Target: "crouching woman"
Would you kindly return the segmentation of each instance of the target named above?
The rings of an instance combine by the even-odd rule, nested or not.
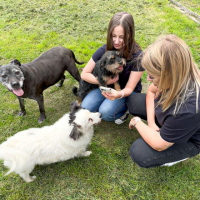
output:
[[[189,48],[186,43],[175,35],[169,35],[161,37],[154,43],[145,50],[142,59],[142,65],[148,74],[147,79],[152,82],[148,89],[147,94],[134,94],[134,99],[131,95],[127,101],[127,105],[131,114],[135,116],[131,120],[129,124],[129,129],[136,128],[142,137],[133,143],[130,149],[130,155],[133,161],[141,167],[148,168],[158,166],[170,166],[177,163],[199,154],[200,150],[200,99],[199,95],[200,87],[200,73],[192,58]],[[140,120],[140,119],[147,120],[148,126]]]

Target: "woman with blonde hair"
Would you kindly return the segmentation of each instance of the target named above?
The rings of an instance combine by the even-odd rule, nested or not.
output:
[[[144,51],[141,62],[148,75],[147,80],[152,82],[148,89],[147,94],[135,94],[134,99],[131,95],[127,101],[127,105],[131,114],[138,117],[133,117],[130,122],[129,127],[131,130],[134,126],[142,137],[135,141],[130,148],[130,155],[133,161],[142,167],[148,168],[158,166],[170,166],[177,163],[199,154],[200,150],[200,99],[199,95],[200,87],[200,73],[192,58],[192,55],[189,48],[185,42],[175,35],[167,35],[161,37]],[[141,119],[147,120],[148,125],[142,122]]]

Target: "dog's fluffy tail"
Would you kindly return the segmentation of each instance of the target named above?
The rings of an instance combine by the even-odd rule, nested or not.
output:
[[[82,100],[79,95],[78,89],[75,85],[72,89],[73,94],[78,97],[78,104],[81,105]]]
[[[78,89],[75,85],[72,89],[73,94],[76,96],[78,96]]]
[[[72,54],[73,58],[77,64],[81,65],[85,63],[84,62],[80,62],[76,60],[75,55],[72,50],[70,50]]]
[[[21,165],[22,167],[24,163],[27,162],[28,155],[25,153],[17,149],[6,147],[0,147],[0,159],[3,160],[4,160],[4,166],[8,167],[10,169],[5,175],[5,176],[10,174],[11,173],[15,171],[17,173],[16,169],[18,168],[18,170]]]

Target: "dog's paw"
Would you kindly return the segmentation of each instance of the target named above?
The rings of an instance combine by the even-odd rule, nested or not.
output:
[[[38,123],[42,123],[46,118],[46,116],[42,114],[41,114],[38,120]]]
[[[33,182],[36,178],[36,176],[26,176],[22,178],[28,183]]]
[[[29,179],[25,181],[29,183],[32,182],[36,179],[36,176],[30,176],[30,179]]]
[[[62,85],[63,84],[60,83],[56,84],[56,87],[62,87]]]
[[[18,116],[22,116],[26,115],[26,112],[24,111],[20,111],[18,114]]]
[[[93,154],[92,153],[91,151],[87,151],[82,155],[86,157],[91,155],[89,154]]]
[[[36,179],[36,176],[31,176],[32,181],[33,180]]]

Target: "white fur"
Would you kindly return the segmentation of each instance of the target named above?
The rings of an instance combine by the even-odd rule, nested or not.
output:
[[[7,87],[10,91],[14,90],[11,84],[10,85],[10,81],[9,83],[3,82],[2,81],[2,85]],[[23,84],[23,82],[24,78],[21,78],[20,82],[19,80],[20,88],[22,88]]]
[[[10,169],[6,174],[7,175],[14,171],[14,172],[18,174],[27,182],[31,182],[36,178],[35,176],[31,177],[29,175],[32,171],[37,163],[40,165],[53,163],[70,159],[75,157],[84,156],[89,156],[92,152],[86,150],[87,145],[89,144],[92,138],[93,134],[93,125],[99,123],[101,120],[101,113],[91,113],[87,110],[83,109],[79,109],[75,114],[75,119],[76,120],[72,121],[78,125],[78,129],[83,134],[76,140],[75,140],[69,136],[74,127],[72,123],[70,126],[69,121],[70,117],[69,114],[66,114],[54,124],[50,126],[45,126],[41,128],[32,128],[17,133],[13,136],[9,138],[4,142],[0,146],[0,159],[4,160],[4,165]]]

